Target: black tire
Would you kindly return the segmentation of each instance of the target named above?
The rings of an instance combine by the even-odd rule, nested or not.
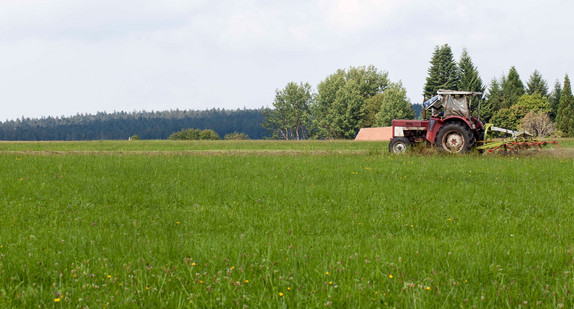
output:
[[[399,154],[406,153],[409,149],[411,145],[410,141],[407,138],[403,137],[394,137],[396,138],[392,138],[389,144],[389,152]]]
[[[475,143],[479,146],[485,143],[485,131],[480,129],[479,128],[476,132],[475,139]],[[479,141],[481,142],[480,144],[478,143]]]
[[[458,123],[449,123],[441,127],[437,135],[435,143],[439,150],[441,151],[453,153],[468,153],[471,149],[475,142],[474,136],[467,126],[464,126]]]

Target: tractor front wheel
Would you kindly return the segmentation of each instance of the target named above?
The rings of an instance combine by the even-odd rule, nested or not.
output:
[[[396,138],[392,138],[389,144],[389,151],[392,153],[401,154],[407,152],[411,145],[410,141],[406,138],[404,137],[394,137]]]
[[[466,127],[460,124],[456,123],[449,123],[441,127],[437,135],[435,143],[439,150],[452,153],[466,153],[470,151],[475,141],[474,137],[471,131]]]

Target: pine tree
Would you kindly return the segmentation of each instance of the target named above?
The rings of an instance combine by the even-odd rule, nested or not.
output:
[[[458,68],[453,56],[451,48],[446,44],[440,47],[436,45],[431,61],[430,60],[431,66],[428,71],[429,74],[426,80],[423,93],[426,99],[435,95],[437,90],[442,89],[457,90],[458,80]]]
[[[502,79],[501,86],[501,95],[502,93],[501,101],[501,106],[498,108],[509,108],[517,102],[519,97],[525,94],[524,86],[516,69],[513,65],[509,71],[508,75]]]
[[[560,96],[560,100],[557,114],[556,119],[556,125],[558,129],[568,136],[574,136],[574,98],[572,94],[570,80],[567,74],[564,79],[564,84]]]
[[[560,96],[562,89],[560,82],[556,80],[553,91],[550,95],[549,100],[551,108],[550,115],[549,115],[551,120],[554,121],[556,120],[556,117],[560,100]]]
[[[535,70],[530,77],[529,81],[527,82],[527,86],[526,93],[530,95],[537,93],[544,97],[548,97],[548,86],[546,82],[542,77],[540,73],[536,70]]]

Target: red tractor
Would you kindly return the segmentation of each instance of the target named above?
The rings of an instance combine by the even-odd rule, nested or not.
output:
[[[436,96],[423,103],[424,114],[430,109],[432,113],[429,120],[392,120],[393,137],[390,142],[389,147],[390,152],[397,153],[405,153],[413,144],[424,142],[428,145],[433,144],[441,151],[453,153],[465,153],[470,151],[473,147],[484,143],[485,133],[485,126],[479,117],[471,116],[471,102],[479,103],[482,96],[482,92],[475,92],[444,90],[438,90]]]

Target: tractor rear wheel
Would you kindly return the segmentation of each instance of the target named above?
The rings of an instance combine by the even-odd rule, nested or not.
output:
[[[471,131],[467,127],[462,125],[458,123],[449,123],[441,127],[437,135],[435,143],[439,150],[441,151],[453,153],[465,153],[469,152],[474,144],[475,139]]]
[[[396,138],[392,138],[389,144],[389,150],[391,153],[395,153],[399,154],[407,152],[411,145],[410,141],[407,138],[403,137],[394,137]]]

